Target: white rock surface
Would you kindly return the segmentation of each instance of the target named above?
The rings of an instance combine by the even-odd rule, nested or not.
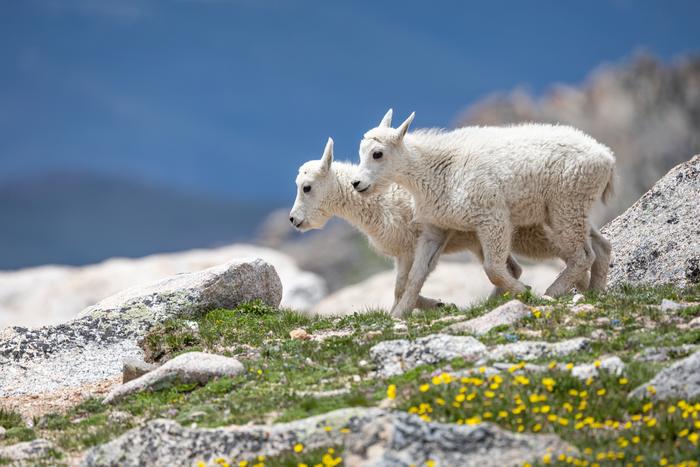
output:
[[[423,364],[434,364],[460,357],[466,360],[475,360],[483,355],[487,347],[471,336],[455,336],[443,334],[434,334],[411,341],[402,339],[381,342],[370,348],[370,355],[377,364],[380,377],[388,377],[402,373]]]
[[[236,359],[219,355],[200,352],[188,352],[172,359],[156,369],[113,389],[106,397],[103,402],[108,403],[116,402],[130,395],[141,391],[162,389],[176,381],[180,383],[192,383],[205,384],[212,379],[222,377],[233,377],[245,371],[243,365]]]
[[[282,295],[281,282],[273,267],[260,259],[248,261],[234,261],[198,272],[173,276],[148,285],[134,287],[106,299],[86,309],[76,318],[66,323],[29,330],[21,327],[6,328],[0,331],[0,395],[35,394],[102,381],[122,373],[122,363],[125,358],[143,358],[143,351],[136,343],[152,326],[172,318],[191,319],[201,313],[216,308],[232,308],[244,302],[259,299],[271,306],[278,306]]]
[[[453,303],[460,307],[467,307],[488,297],[493,288],[479,263],[465,263],[441,262],[436,269],[429,277],[421,292],[423,296],[438,299],[446,303]],[[395,276],[394,271],[387,271],[375,275],[359,283],[342,289],[326,297],[312,308],[312,313],[323,315],[345,315],[375,309],[390,309],[393,302],[393,295]],[[535,292],[542,293],[553,282],[561,268],[548,263],[533,265],[523,265],[524,272],[521,279],[524,283],[532,286]]]
[[[484,335],[494,328],[505,325],[510,325],[515,323],[531,314],[530,308],[518,300],[512,300],[480,316],[466,321],[456,323],[446,328],[443,332],[450,333],[472,333],[478,335]]]
[[[12,271],[0,271],[0,329],[11,325],[28,327],[61,323],[75,317],[80,310],[129,287],[150,283],[168,276],[201,270],[236,259],[260,258],[274,266],[283,284],[283,297],[281,306],[302,310],[308,310],[326,295],[325,281],[316,274],[300,270],[289,256],[274,250],[246,244],[237,244],[214,249],[198,249],[175,253],[159,254],[136,259],[124,258],[113,258],[97,264],[79,267],[61,266],[45,266]]]

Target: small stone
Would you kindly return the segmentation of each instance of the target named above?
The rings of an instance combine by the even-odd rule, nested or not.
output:
[[[679,303],[672,300],[667,299],[663,299],[660,305],[660,310],[666,312],[671,311],[675,311],[683,308],[683,306]]]
[[[244,372],[244,367],[237,359],[200,352],[188,352],[174,358],[155,370],[127,383],[114,388],[102,402],[111,403],[120,400],[129,395],[146,390],[158,389],[170,386],[175,382],[205,384],[214,378],[227,376],[232,377]]]
[[[359,361],[358,364],[361,367],[367,366],[368,364],[369,363],[365,360],[363,359]]]
[[[356,374],[357,375],[353,375],[352,380],[353,378],[353,382],[357,383],[361,382],[361,378],[360,376]]]
[[[383,333],[380,331],[368,331],[364,336],[364,340],[366,341],[370,341],[382,335]]]
[[[575,314],[585,314],[593,312],[596,310],[595,306],[591,304],[578,304],[580,305],[575,305],[570,308],[570,311]]]
[[[624,372],[625,366],[624,362],[618,356],[611,356],[609,357],[603,357],[599,359],[600,364],[598,366],[594,364],[583,364],[574,366],[571,371],[571,375],[581,380],[585,380],[597,376],[602,369],[612,374],[618,376]]]
[[[689,323],[688,321],[688,326],[691,330],[692,329],[700,328],[700,316],[698,316],[690,321]]]
[[[601,329],[596,329],[591,332],[591,338],[595,340],[602,341],[607,339],[607,335],[605,331]]]
[[[408,330],[407,326],[404,322],[400,321],[394,324],[393,329],[394,332],[401,333],[405,332]]]
[[[108,416],[108,420],[112,423],[123,423],[127,421],[131,418],[131,416],[128,412],[116,410],[111,412]]]
[[[126,383],[140,377],[149,372],[159,367],[154,364],[148,363],[140,359],[134,358],[126,358],[123,360],[122,383]]]
[[[572,298],[572,299],[571,303],[575,305],[576,304],[585,298],[583,294],[577,293]]]
[[[291,330],[289,334],[292,339],[299,340],[310,340],[311,336],[305,329],[301,328],[296,328],[298,329]]]
[[[448,333],[461,333],[466,332],[478,335],[484,335],[494,328],[505,325],[511,325],[528,316],[531,314],[530,308],[518,300],[512,300],[504,304],[479,317],[450,325],[444,331]]]
[[[612,321],[608,318],[606,317],[601,317],[596,319],[595,319],[594,323],[598,326],[609,326],[611,322]]]

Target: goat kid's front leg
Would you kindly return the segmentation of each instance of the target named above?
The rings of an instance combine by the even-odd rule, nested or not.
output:
[[[418,241],[414,258],[403,295],[397,304],[392,308],[391,315],[395,317],[400,317],[412,311],[418,303],[418,299],[420,291],[428,275],[435,267],[442,251],[449,238],[448,232],[435,226],[425,225]]]
[[[396,307],[404,293],[410,270],[413,263],[413,257],[408,255],[404,256],[398,257],[395,260],[396,276],[394,295],[394,301],[392,308]],[[445,305],[442,301],[426,297],[419,295],[417,300],[416,307],[422,310],[432,309],[441,307]]]

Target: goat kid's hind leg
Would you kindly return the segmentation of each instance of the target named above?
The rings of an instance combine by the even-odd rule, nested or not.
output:
[[[449,234],[445,230],[429,225],[425,225],[417,243],[414,259],[408,277],[404,293],[400,300],[392,309],[391,314],[395,317],[400,317],[412,311],[418,303],[418,299],[420,291],[428,275],[435,267],[442,251],[449,238]]]
[[[566,263],[565,268],[548,288],[545,294],[554,297],[569,293],[576,283],[587,274],[595,259],[595,254],[591,246],[590,227],[587,216],[592,204],[592,200],[584,202],[572,202],[550,206],[550,223],[552,235],[551,239],[559,250]]]
[[[516,294],[526,291],[527,287],[512,274],[521,270],[510,254],[512,228],[504,215],[500,218],[491,218],[484,221],[476,231],[481,242],[484,256],[483,267],[490,281],[501,291]]]
[[[508,256],[506,267],[507,266],[508,270],[514,278],[519,279],[522,274],[522,268],[515,258],[511,255]],[[506,290],[499,287],[494,287],[489,297],[490,298],[497,298],[502,296],[506,291]],[[483,264],[483,257],[482,262]]]
[[[397,305],[404,293],[410,270],[413,263],[413,256],[408,255],[395,258],[396,272],[396,280],[394,294],[394,302],[392,306],[392,310]],[[416,307],[422,310],[425,310],[437,308],[444,306],[442,301],[426,297],[419,294]]]
[[[604,237],[600,233],[596,228],[591,226],[590,231],[591,245],[595,255],[595,259],[591,267],[590,289],[600,291],[604,290],[607,285],[607,279],[610,263],[610,259],[612,248],[610,242]]]

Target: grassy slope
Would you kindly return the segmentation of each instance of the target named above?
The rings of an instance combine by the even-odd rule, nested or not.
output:
[[[525,374],[525,380],[509,371],[492,380],[477,377],[453,381],[440,376],[440,369],[470,367],[470,363],[458,360],[437,367],[425,366],[385,381],[374,378],[368,349],[379,341],[397,338],[414,338],[437,332],[451,323],[437,320],[448,315],[476,316],[508,300],[508,296],[465,310],[447,309],[427,311],[406,320],[406,329],[395,328],[396,322],[381,311],[341,318],[310,318],[288,310],[277,310],[255,303],[232,310],[213,310],[198,320],[198,327],[184,321],[172,321],[151,332],[144,342],[148,357],[162,361],[184,351],[203,350],[238,357],[249,371],[244,376],[216,380],[205,386],[181,385],[166,390],[135,395],[111,408],[91,398],[64,414],[52,414],[35,421],[35,429],[26,428],[15,415],[0,411],[0,425],[11,428],[3,445],[40,436],[51,440],[70,455],[107,441],[146,420],[162,417],[209,427],[256,422],[288,421],[348,406],[372,406],[387,398],[387,388],[396,408],[417,413],[429,420],[469,424],[486,419],[514,431],[556,433],[580,449],[580,454],[560,461],[543,454],[542,463],[638,463],[656,465],[700,458],[697,436],[700,432],[699,401],[672,401],[651,404],[646,400],[627,400],[628,391],[651,378],[661,365],[631,361],[631,356],[650,346],[672,346],[689,343],[700,344],[700,331],[677,326],[700,314],[700,306],[663,314],[657,307],[662,298],[699,302],[700,286],[682,291],[671,288],[641,289],[628,288],[598,296],[590,293],[583,302],[595,304],[595,311],[576,315],[568,311],[567,298],[551,304],[532,297],[521,297],[540,312],[514,326],[497,329],[479,339],[488,344],[529,339],[556,341],[576,336],[589,336],[596,328],[605,332],[605,338],[594,343],[588,352],[572,355],[566,362],[593,361],[602,354],[616,354],[628,363],[625,379],[609,375],[590,381],[578,381],[565,372],[552,370],[544,374]],[[342,458],[341,452],[301,452],[283,458],[262,460],[264,465],[293,465]],[[322,342],[290,339],[289,331],[301,327],[315,335],[344,330],[345,335],[328,338]],[[322,391],[345,389],[345,394],[324,397]],[[250,458],[250,465],[262,462]]]

